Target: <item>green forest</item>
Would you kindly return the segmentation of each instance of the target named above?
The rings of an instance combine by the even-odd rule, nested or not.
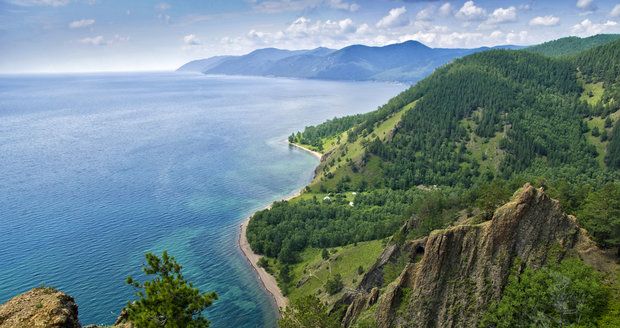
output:
[[[524,50],[492,50],[468,56],[438,69],[432,75],[406,90],[375,111],[365,114],[333,119],[290,136],[288,140],[325,153],[314,180],[297,199],[275,203],[272,208],[255,214],[248,227],[248,238],[254,251],[267,257],[273,272],[286,268],[286,279],[278,279],[285,292],[295,288],[295,272],[288,267],[303,264],[308,250],[340,247],[375,240],[413,239],[448,226],[463,217],[472,217],[479,222],[489,219],[496,207],[504,203],[525,181],[544,188],[553,198],[558,199],[566,212],[575,215],[580,223],[601,247],[615,251],[620,256],[620,61],[620,41],[617,36],[598,36],[579,42],[569,38]],[[419,223],[408,236],[398,235],[399,228],[412,216]],[[506,313],[501,302],[486,318],[491,322]],[[602,312],[606,304],[597,304],[593,311]],[[532,272],[532,279],[542,279],[536,273]]]

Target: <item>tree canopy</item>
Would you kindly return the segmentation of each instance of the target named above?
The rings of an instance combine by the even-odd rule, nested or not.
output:
[[[161,258],[152,253],[147,253],[145,257],[147,262],[142,269],[146,276],[153,276],[152,280],[141,283],[129,276],[125,282],[137,289],[136,294],[137,300],[128,303],[126,309],[129,321],[138,327],[153,328],[159,327],[172,328],[201,328],[209,326],[209,321],[204,317],[203,312],[206,308],[212,305],[213,301],[217,299],[217,295],[213,292],[207,293],[202,293],[183,277],[181,273],[182,266],[164,250]]]

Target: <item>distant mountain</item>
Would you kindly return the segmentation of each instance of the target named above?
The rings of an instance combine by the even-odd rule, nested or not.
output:
[[[256,50],[246,55],[240,56],[216,57],[191,62],[182,66],[179,70],[184,71],[196,71],[208,74],[241,75],[272,76],[300,78],[335,80],[368,80],[414,82],[423,78],[429,74],[436,68],[450,62],[454,59],[478,52],[490,49],[486,47],[471,49],[453,49],[431,48],[417,41],[407,41],[407,42],[378,47],[359,45],[353,45],[337,50],[322,48],[294,51],[270,48]],[[512,46],[501,46],[500,48],[515,49],[520,47]]]
[[[525,51],[531,52],[553,57],[567,56],[574,55],[586,50],[620,39],[620,34],[600,34],[585,38],[581,38],[573,36],[559,39],[547,42],[541,44],[526,48]]]
[[[182,71],[201,72],[209,69],[216,66],[224,61],[233,57],[234,56],[217,56],[211,57],[206,59],[194,60],[187,63],[176,70],[178,71]]]

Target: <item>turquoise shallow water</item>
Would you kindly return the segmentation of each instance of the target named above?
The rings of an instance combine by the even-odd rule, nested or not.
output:
[[[165,73],[121,74],[0,76],[0,303],[19,293],[42,284],[58,287],[76,298],[82,323],[111,323],[134,291],[123,283],[127,274],[138,275],[145,251],[167,250],[183,264],[185,275],[204,291],[215,290],[221,298],[207,311],[214,327],[274,327],[276,314],[274,306],[238,249],[236,242],[239,223],[255,210],[300,188],[309,181],[317,160],[310,155],[287,145],[284,138],[292,132],[335,116],[370,111],[404,89],[403,85],[371,83],[333,82],[241,77],[212,77],[195,74]]]

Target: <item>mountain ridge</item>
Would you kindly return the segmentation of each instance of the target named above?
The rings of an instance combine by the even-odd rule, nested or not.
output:
[[[466,55],[495,48],[517,49],[521,47],[508,45],[493,47],[484,47],[468,49],[453,48],[431,48],[418,41],[411,40],[403,42],[382,46],[351,45],[337,50],[321,47],[308,50],[286,50],[274,48],[257,49],[245,55],[239,56],[218,56],[190,62],[180,67],[177,71],[191,71],[209,74],[270,76],[330,80],[364,80],[389,81],[413,83],[431,73],[434,69],[455,59]]]

